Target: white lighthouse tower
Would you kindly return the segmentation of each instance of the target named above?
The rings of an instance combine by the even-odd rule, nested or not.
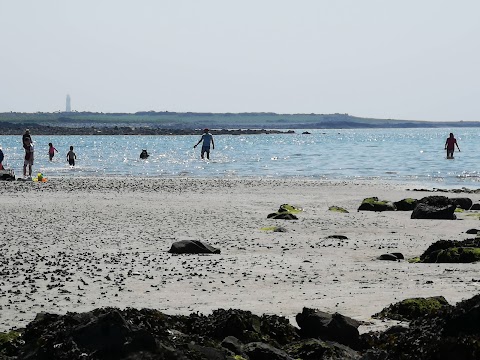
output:
[[[66,112],[71,112],[71,99],[69,94],[67,94],[66,99]]]

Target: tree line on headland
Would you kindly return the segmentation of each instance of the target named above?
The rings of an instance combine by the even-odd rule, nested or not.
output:
[[[263,113],[199,113],[187,112],[183,113],[169,112],[142,111],[135,113],[104,113],[86,112],[22,113],[18,112],[0,113],[0,135],[12,135],[21,134],[27,126],[37,134],[76,135],[167,135],[198,134],[199,130],[205,128],[216,129],[216,133],[236,134],[251,133],[283,133],[293,129],[340,129],[363,128],[428,128],[451,127],[480,127],[480,122],[453,121],[449,122],[431,121],[418,121],[387,119],[377,119],[357,117],[346,114],[289,114]]]

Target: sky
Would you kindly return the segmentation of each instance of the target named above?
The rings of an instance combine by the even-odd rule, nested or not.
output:
[[[46,112],[65,111],[66,94],[70,94],[72,110],[80,111],[133,113],[139,111],[316,113],[320,114],[347,113],[354,116],[389,119],[449,121],[480,121],[480,1],[476,0],[254,0],[231,1],[222,0],[0,0],[0,112]]]

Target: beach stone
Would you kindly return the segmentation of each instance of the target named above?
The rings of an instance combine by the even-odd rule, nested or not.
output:
[[[330,235],[326,237],[329,239],[333,239],[344,240],[348,240],[348,237],[344,235]]]
[[[302,313],[296,314],[296,320],[303,337],[309,337],[320,338],[323,340],[332,340],[348,346],[354,349],[358,347],[359,343],[359,336],[358,327],[362,324],[358,321],[335,312],[333,315],[316,309],[305,308],[304,306]]]
[[[470,210],[473,204],[473,201],[469,198],[452,198],[450,199],[452,203],[452,204],[456,205],[456,207],[466,210]]]
[[[395,202],[394,201],[395,208],[396,206],[397,211],[412,211],[415,207],[416,206],[418,201],[417,199],[410,198],[406,198],[399,201]]]
[[[130,327],[123,317],[118,311],[114,310],[93,318],[90,322],[85,325],[82,325],[73,330],[72,335],[75,342],[81,347],[86,348],[92,351],[113,351],[115,352],[122,348],[127,341],[128,335],[131,331]]]
[[[326,342],[319,339],[310,338],[300,340],[294,343],[288,344],[284,349],[288,354],[296,359],[317,359],[340,360],[350,360],[359,359],[359,353],[341,344],[334,342]]]
[[[451,306],[443,296],[434,296],[436,297],[418,298],[409,298],[393,304],[385,308],[380,312],[372,316],[373,318],[403,321],[410,321],[415,319],[420,316],[431,315],[436,313],[445,307]]]
[[[433,219],[456,220],[456,215],[454,214],[456,207],[455,205],[448,205],[440,207],[441,206],[428,205],[430,204],[419,202],[411,214],[411,219]]]
[[[404,258],[403,254],[399,253],[385,253],[387,254],[383,254],[378,257],[378,260],[386,260],[395,261],[399,260],[404,259]]]
[[[220,250],[210,245],[197,240],[182,240],[172,244],[170,250],[167,252],[174,254],[220,254]]]
[[[358,211],[374,211],[378,212],[387,211],[394,211],[396,210],[395,206],[392,202],[384,200],[379,200],[378,197],[371,197],[369,198],[365,198],[362,202],[358,209]]]
[[[224,360],[228,358],[227,356],[228,352],[224,349],[217,349],[213,347],[205,346],[200,345],[195,343],[188,343],[188,349],[194,353],[196,359],[220,360]]]
[[[244,345],[244,351],[250,360],[296,360],[290,356],[284,351],[267,344],[260,342],[254,342]]]
[[[474,235],[478,234],[479,230],[478,230],[474,228],[472,229],[470,229],[465,232],[468,234],[476,234]]]
[[[221,346],[231,351],[235,354],[238,355],[242,355],[244,354],[243,349],[243,345],[236,337],[232,336],[228,336],[221,342]]]
[[[477,204],[473,204],[470,209],[471,210],[480,210],[480,203],[475,203]]]
[[[433,196],[429,196],[422,198],[418,200],[418,204],[423,203],[421,204],[431,205],[429,206],[440,208],[448,206],[453,204],[452,203],[451,201],[448,197],[444,196],[437,195]]]
[[[287,212],[284,212],[280,213],[272,213],[267,216],[267,218],[277,219],[288,220],[298,220],[298,217],[295,215]]]

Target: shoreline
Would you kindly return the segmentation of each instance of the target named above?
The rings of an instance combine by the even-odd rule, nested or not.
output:
[[[166,128],[139,126],[95,126],[73,127],[49,126],[32,124],[10,125],[3,124],[0,135],[5,136],[21,136],[27,128],[36,135],[40,136],[44,135],[61,136],[92,135],[102,136],[109,135],[126,135],[130,136],[143,135],[198,135],[202,133],[203,129],[194,128],[190,129],[178,128]],[[270,134],[295,134],[295,130],[260,129],[239,128],[237,129],[209,129],[213,135],[247,135]]]
[[[273,314],[285,316],[295,325],[294,316],[304,307],[316,308],[330,313],[337,312],[367,323],[360,332],[385,327],[392,323],[370,319],[373,315],[392,303],[411,297],[442,295],[452,304],[477,294],[480,289],[477,264],[411,264],[405,261],[391,262],[375,260],[382,253],[399,251],[407,258],[418,256],[433,242],[443,239],[467,239],[465,231],[478,225],[478,219],[459,214],[460,221],[410,219],[410,212],[356,212],[363,198],[373,196],[394,201],[409,197],[422,198],[433,193],[407,191],[412,186],[374,181],[340,181],[285,179],[109,178],[51,178],[47,183],[21,182],[0,182],[4,239],[0,242],[4,271],[0,286],[2,331],[25,325],[40,312],[64,313],[68,311],[82,312],[105,306],[152,308],[171,314],[208,313],[217,308],[234,308],[251,311],[256,314]],[[173,255],[168,253],[171,243],[180,240],[200,240],[220,249],[221,255]],[[284,202],[303,208],[296,221],[266,219]],[[288,232],[278,233],[260,230],[270,226],[283,226]],[[333,205],[346,208],[350,213],[344,214],[327,211]],[[475,202],[480,202],[480,194],[467,194]],[[346,235],[346,240],[332,239],[332,235]],[[466,195],[443,194],[452,198]]]

